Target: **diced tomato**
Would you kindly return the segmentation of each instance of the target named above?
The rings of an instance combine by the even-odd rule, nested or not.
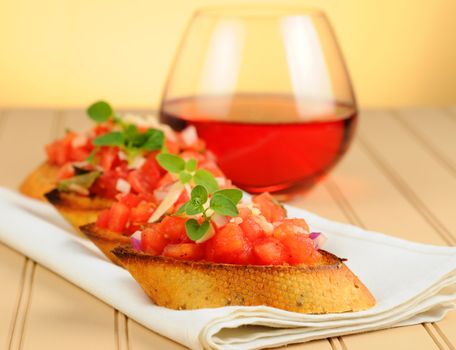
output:
[[[229,223],[216,233],[214,237],[209,240],[206,251],[206,260],[225,263],[246,264],[251,263],[253,259],[252,247],[250,243],[244,236],[242,229],[236,223]]]
[[[106,133],[111,130],[111,127],[109,125],[105,124],[97,124],[94,129],[94,132],[96,136],[99,136]]]
[[[165,238],[169,240],[172,243],[181,243],[189,241],[185,228],[186,218],[178,216],[165,216],[165,217],[160,224],[161,231],[163,232]]]
[[[165,247],[163,251],[163,256],[176,259],[187,260],[201,260],[204,256],[204,249],[202,245],[193,243],[183,243],[179,244],[170,244]]]
[[[253,196],[252,200],[259,208],[263,216],[270,222],[274,222],[282,220],[286,217],[286,210],[268,193],[266,192],[256,196]]]
[[[114,168],[118,159],[118,151],[119,151],[117,147],[102,147],[98,153],[97,152],[97,157],[99,160],[99,166],[100,166],[105,170],[103,171],[108,171]]]
[[[158,173],[154,174],[149,172],[147,173],[141,170],[133,170],[128,176],[128,180],[131,185],[133,190],[137,193],[144,194],[148,194],[152,195],[153,190],[155,189],[159,179],[160,179],[160,175]]]
[[[96,225],[97,226],[100,228],[107,228],[110,217],[110,210],[108,209],[104,209],[106,210],[101,211],[98,216],[97,218]]]
[[[250,241],[250,242],[254,242],[258,239],[264,236],[264,231],[258,223],[254,220],[252,216],[248,216],[250,217],[243,218],[243,222],[240,225],[241,228],[244,234]]]
[[[130,192],[130,193],[127,194],[123,196],[118,201],[126,205],[130,208],[133,208],[137,206],[143,199],[141,196],[134,194]]]
[[[272,237],[268,237],[255,242],[254,250],[256,258],[258,263],[264,265],[274,265],[283,264],[286,260],[286,254],[284,245],[278,240]]]
[[[112,205],[110,209],[109,216],[108,229],[117,232],[122,232],[125,228],[129,218],[130,210],[124,203],[117,202]]]
[[[141,231],[143,227],[142,224],[137,224],[131,223],[127,226],[126,231],[123,231],[122,234],[129,236],[130,236],[136,232],[137,231]]]
[[[289,263],[293,265],[302,264],[312,265],[318,261],[320,254],[315,248],[312,240],[307,235],[301,234],[295,234],[286,237],[281,241],[285,247],[287,252],[287,259]]]
[[[69,178],[75,175],[75,172],[72,164],[70,163],[66,163],[66,164],[62,166],[59,170],[57,174],[57,178],[58,180],[62,180],[68,178]]]
[[[249,208],[245,207],[240,207],[242,208],[238,208],[239,216],[240,217],[243,219],[247,219],[246,218],[251,216],[252,214],[251,210]]]
[[[150,202],[142,201],[138,206],[131,209],[130,214],[130,218],[129,218],[132,223],[146,223],[154,211],[155,207],[155,205],[154,204]]]
[[[90,154],[90,150],[84,147],[78,147],[76,148],[72,148],[70,152],[70,157],[72,161],[81,162],[87,159],[87,158]]]
[[[60,165],[64,165],[69,160],[70,146],[65,144],[63,140],[58,140],[46,146],[46,150],[48,157],[48,161],[52,164]]]
[[[167,173],[158,163],[156,159],[156,154],[157,156],[158,152],[153,152],[148,155],[146,160],[144,164],[142,165],[141,170],[142,171],[147,175],[154,178],[159,178],[166,173]]]
[[[302,234],[306,235],[308,232],[308,227],[305,221],[300,219],[286,219],[275,228],[272,235],[276,238],[280,240],[293,235],[298,234]]]
[[[170,139],[166,138],[165,141],[165,146],[169,153],[176,154],[178,154],[180,150],[180,148],[179,143],[175,141],[171,141]]]
[[[118,178],[125,178],[124,174],[114,170],[110,170],[103,173],[92,186],[90,192],[96,195],[105,198],[111,199],[115,199],[116,195],[119,193],[116,188]]]
[[[157,223],[149,226],[142,231],[141,236],[141,246],[144,251],[151,254],[156,255],[161,254],[164,248],[168,242],[164,236],[160,228],[160,224]]]
[[[201,164],[205,162],[206,160],[206,159],[205,155],[199,152],[191,151],[192,150],[187,150],[183,152],[181,152],[180,157],[186,160],[192,159],[192,158],[196,160],[198,164]]]
[[[205,162],[199,166],[199,168],[204,169],[208,171],[215,177],[225,177],[225,176],[221,170],[216,164],[215,162]]]

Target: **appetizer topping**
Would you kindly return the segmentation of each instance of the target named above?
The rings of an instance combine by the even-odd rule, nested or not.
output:
[[[95,181],[100,175],[101,173],[97,171],[93,171],[81,175],[77,175],[63,180],[58,183],[58,190],[66,192],[71,191],[81,192],[84,194],[88,193],[88,188],[90,188]]]
[[[117,190],[122,193],[125,194],[129,193],[131,189],[131,186],[129,182],[121,178],[117,180],[116,187]]]

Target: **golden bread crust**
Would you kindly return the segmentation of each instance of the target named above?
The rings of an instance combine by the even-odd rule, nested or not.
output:
[[[338,257],[322,250],[322,259],[318,264],[310,266],[268,266],[224,264],[201,261],[196,262],[179,260],[156,256],[137,251],[128,246],[114,248],[113,253],[136,280],[153,301],[158,305],[174,309],[191,309],[221,307],[231,305],[241,305],[246,306],[265,305],[295,312],[316,314],[345,312],[365,310],[375,305],[375,299],[369,291]]]
[[[57,174],[60,168],[58,166],[50,164],[46,162],[43,163],[27,176],[20,186],[19,188],[20,192],[29,197],[45,201],[45,194],[55,188],[57,180]]]
[[[110,208],[112,200],[96,197],[83,196],[72,192],[64,192],[54,189],[45,194],[46,199],[50,202],[69,223],[79,232],[79,227],[96,221],[99,214],[102,210]]]
[[[84,225],[80,227],[81,232],[85,234],[105,255],[109,259],[114,263],[122,267],[120,260],[111,252],[117,247],[130,243],[130,238],[114,232],[107,230],[98,228],[94,223],[89,223],[91,224]]]

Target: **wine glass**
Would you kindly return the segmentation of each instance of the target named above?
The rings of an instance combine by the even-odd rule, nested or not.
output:
[[[207,148],[214,153],[221,168],[234,184],[250,192],[294,190],[297,186],[309,187],[330,170],[345,152],[352,138],[357,118],[357,107],[348,72],[333,31],[325,15],[321,11],[298,7],[268,6],[228,6],[202,9],[194,14],[182,40],[165,87],[160,112],[161,121],[177,129],[194,124],[200,137],[206,141]]]

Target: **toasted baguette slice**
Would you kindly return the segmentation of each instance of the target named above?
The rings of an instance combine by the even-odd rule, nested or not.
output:
[[[174,309],[192,309],[221,307],[231,305],[241,305],[246,306],[265,305],[295,312],[316,314],[345,312],[365,310],[375,305],[375,299],[369,291],[347,267],[341,259],[325,251],[321,251],[322,257],[318,264],[311,266],[271,266],[241,265],[185,261],[150,255],[134,250],[129,246],[122,246],[114,249],[113,253],[136,280],[153,301],[158,305]]]
[[[79,232],[79,227],[95,221],[97,220],[98,215],[102,210],[110,208],[112,201],[104,198],[83,196],[72,192],[63,192],[56,189],[54,189],[45,194],[46,199],[50,202],[69,223]]]
[[[59,167],[46,162],[42,164],[31,173],[26,178],[22,183],[19,188],[20,192],[28,196],[36,199],[45,200],[45,193],[49,192],[56,186],[57,174],[59,170]]]
[[[130,238],[126,236],[104,229],[102,229],[96,226],[94,222],[80,227],[81,232],[85,234],[105,255],[109,259],[114,263],[120,266],[122,266],[120,261],[112,252],[115,248],[120,246],[125,245],[130,243]]]

